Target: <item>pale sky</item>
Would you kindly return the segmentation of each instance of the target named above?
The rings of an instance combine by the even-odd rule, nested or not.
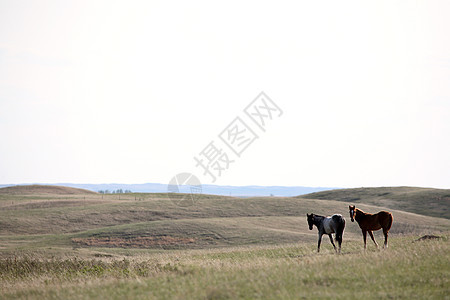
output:
[[[268,124],[266,132],[257,132],[259,137],[217,178],[216,185],[286,185],[344,187],[377,186],[414,186],[450,188],[450,1],[238,1],[0,1],[0,184],[73,182],[78,183],[166,183],[179,172],[196,174],[202,183],[212,183],[193,159],[212,141],[219,143],[219,134],[238,116],[245,120],[244,108],[263,90],[284,112]]]

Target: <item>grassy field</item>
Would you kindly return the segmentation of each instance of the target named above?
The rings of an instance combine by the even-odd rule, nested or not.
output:
[[[164,194],[125,194],[105,195],[60,189],[53,193],[51,188],[35,189],[0,191],[0,298],[70,298],[75,299],[98,298],[180,298],[220,299],[235,298],[291,299],[308,298],[390,298],[445,299],[449,293],[450,257],[449,245],[450,220],[388,208],[394,217],[389,250],[377,250],[370,241],[367,252],[363,252],[362,238],[357,223],[351,223],[348,217],[348,203],[343,203],[341,198],[334,200],[310,199],[306,197],[283,198],[279,197],[240,198],[206,195],[200,195],[192,205],[183,207],[177,205]],[[341,213],[347,219],[342,255],[336,255],[327,239],[323,240],[320,254],[316,253],[317,230],[309,231],[306,221],[306,213],[328,214]],[[365,211],[374,212],[391,207],[392,203],[383,202],[384,207],[369,201],[357,205]],[[439,235],[440,239],[425,241],[415,241],[424,234]],[[381,232],[375,232],[376,239],[381,243]],[[354,195],[362,196],[358,188]]]
[[[36,256],[0,261],[0,286],[5,299],[29,298],[70,299],[100,298],[109,299],[233,299],[237,298],[284,299],[322,298],[345,299],[408,299],[448,299],[450,290],[450,247],[448,236],[438,240],[416,242],[414,237],[397,237],[392,240],[390,249],[384,250],[371,249],[364,253],[361,248],[361,243],[356,241],[345,242],[343,254],[337,255],[329,248],[319,254],[315,253],[315,245],[307,243],[294,245],[238,247],[204,250],[175,250],[151,254],[145,253],[121,260],[102,257],[95,259],[40,259]]]

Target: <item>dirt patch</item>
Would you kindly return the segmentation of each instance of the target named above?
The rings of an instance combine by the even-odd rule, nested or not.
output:
[[[112,238],[108,237],[104,238],[73,238],[72,241],[73,242],[83,246],[94,247],[107,247],[114,248],[118,247],[123,248],[153,248],[156,246],[162,247],[167,246],[174,246],[191,244],[195,243],[195,238],[184,238],[168,236],[148,236],[146,237],[124,238]]]
[[[441,237],[433,235],[425,235],[420,238],[415,241],[433,240],[437,240],[441,239]]]

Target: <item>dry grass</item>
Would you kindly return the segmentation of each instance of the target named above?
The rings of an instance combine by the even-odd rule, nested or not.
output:
[[[79,299],[94,298],[121,299],[126,298],[141,299],[226,299],[230,298],[285,299],[314,298],[358,299],[392,298],[443,299],[448,296],[450,280],[450,245],[447,234],[442,239],[417,242],[417,236],[392,239],[391,248],[384,250],[370,249],[366,252],[362,251],[362,242],[346,242],[342,255],[337,255],[329,248],[319,254],[315,253],[315,244],[237,247],[211,250],[168,251],[160,253],[147,253],[128,259],[105,258],[92,260],[80,259],[52,259],[23,257],[0,261],[0,287],[4,299],[31,298]]]

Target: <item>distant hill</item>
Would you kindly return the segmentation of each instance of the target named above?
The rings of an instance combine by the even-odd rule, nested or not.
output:
[[[89,190],[69,187],[62,186],[44,185],[19,185],[13,186],[8,187],[0,188],[0,195],[33,195],[42,194],[63,195],[69,195],[92,194],[97,194],[97,193]]]
[[[310,193],[334,189],[333,187],[315,187],[293,186],[259,186],[255,185],[251,186],[227,186],[204,184],[202,187],[202,193],[207,194],[244,197],[263,196],[277,196],[290,197]],[[159,183],[127,184],[114,183],[104,184],[87,184],[65,183],[50,184],[46,183],[45,185],[53,185],[71,187],[84,189],[97,192],[107,190],[111,192],[119,189],[132,191],[134,193],[164,193],[168,192],[168,185]],[[180,186],[180,192],[184,192],[189,193],[189,186]]]
[[[450,189],[439,189],[411,187],[377,187],[375,188],[362,188],[344,189],[323,191],[299,196],[298,198],[328,200],[334,200],[346,202],[350,204],[361,203],[384,207],[425,215],[450,219]]]

